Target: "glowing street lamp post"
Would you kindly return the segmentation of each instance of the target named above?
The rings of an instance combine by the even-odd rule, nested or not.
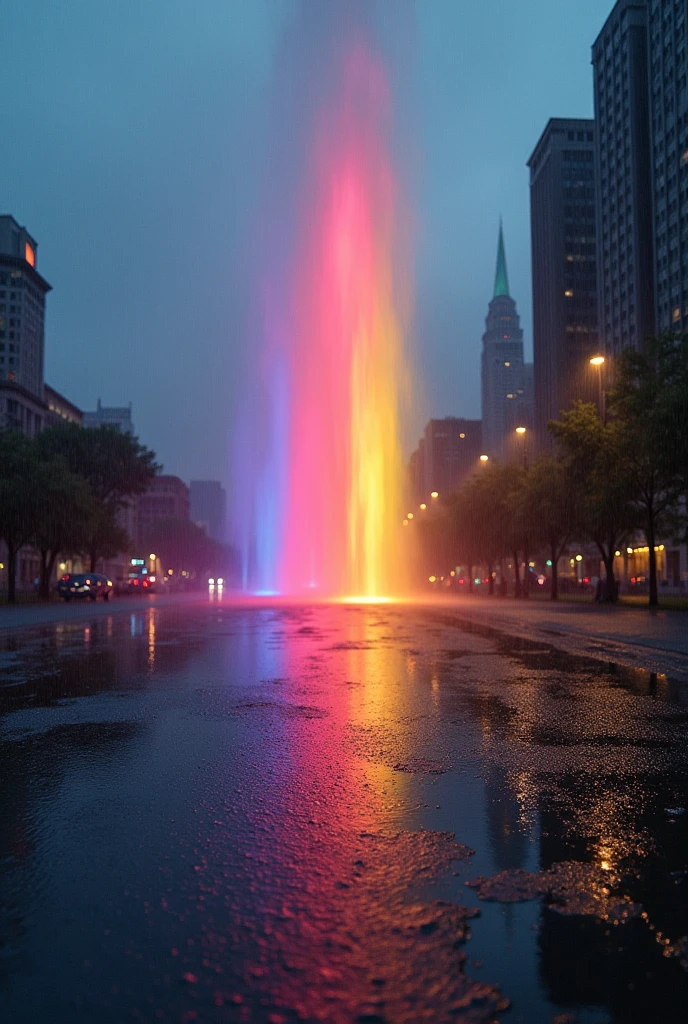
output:
[[[527,468],[527,447],[526,440],[527,428],[524,426],[519,426],[515,428],[515,432],[520,438],[522,442],[523,448],[523,467],[525,471]]]
[[[605,356],[598,355],[590,358],[590,364],[596,368],[598,372],[598,392],[599,394],[598,405],[600,417],[606,425],[606,403],[602,377],[603,373],[603,369],[605,362]]]

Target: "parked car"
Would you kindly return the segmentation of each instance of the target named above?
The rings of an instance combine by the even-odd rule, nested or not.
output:
[[[157,578],[154,574],[149,574],[145,568],[135,567],[130,570],[124,578],[118,578],[117,587],[117,593],[124,594],[152,593],[156,590]]]
[[[87,573],[71,574],[67,573],[58,580],[57,589],[59,597],[65,601],[82,598],[87,598],[95,602],[100,597],[108,601],[113,590],[113,583],[106,575],[95,573]]]

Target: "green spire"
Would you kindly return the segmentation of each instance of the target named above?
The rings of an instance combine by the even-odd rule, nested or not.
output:
[[[505,296],[509,296],[509,289],[507,269],[503,233],[502,220],[500,216],[499,238],[494,290],[494,297]]]

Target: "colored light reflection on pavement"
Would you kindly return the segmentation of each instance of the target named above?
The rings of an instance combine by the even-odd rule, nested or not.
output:
[[[283,277],[266,302],[263,348],[258,369],[250,367],[247,389],[262,381],[263,393],[241,411],[242,451],[236,488],[241,509],[253,509],[252,524],[244,530],[244,579],[247,590],[285,594],[374,595],[398,592],[400,584],[399,519],[404,471],[400,435],[401,407],[407,387],[400,309],[410,291],[402,269],[404,245],[403,208],[389,154],[391,100],[383,64],[361,39],[341,47],[331,94],[314,113],[310,146],[304,160],[297,228],[288,261],[277,273]],[[264,451],[256,441],[263,431]]]
[[[668,680],[561,654],[542,643],[502,639],[476,624],[460,630],[435,606],[322,602],[307,606],[272,600],[251,603],[207,602],[104,614],[0,634],[7,684],[0,687],[0,772],[3,972],[0,1017],[16,1024],[140,1020],[232,1022],[375,1021],[397,1024],[493,1021],[510,998],[513,1021],[547,1024],[566,1011],[585,1024],[613,1019],[680,1020],[688,993],[683,937],[688,930],[685,900],[688,753],[685,690]]]

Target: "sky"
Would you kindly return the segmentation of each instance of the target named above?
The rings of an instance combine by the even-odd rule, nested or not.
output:
[[[292,161],[301,126],[282,123],[276,133],[280,62],[287,46],[297,66],[300,52],[322,45],[323,20],[335,28],[350,0],[119,0],[113,4],[83,0],[26,0],[0,6],[0,141],[0,212],[13,214],[38,241],[38,269],[53,287],[46,304],[46,381],[83,409],[132,403],[136,432],[170,472],[189,479],[227,479],[230,436],[246,349],[253,344],[246,310],[255,282],[254,237],[267,178],[274,181]],[[612,5],[612,0],[479,0],[357,0],[387,64],[397,128],[393,155],[411,223],[414,307],[408,346],[416,353],[418,404],[406,439],[417,437],[429,416],[480,416],[480,348],[494,277],[499,217],[503,216],[510,285],[522,319],[527,357],[532,358],[528,159],[549,117],[592,117],[590,48]]]

